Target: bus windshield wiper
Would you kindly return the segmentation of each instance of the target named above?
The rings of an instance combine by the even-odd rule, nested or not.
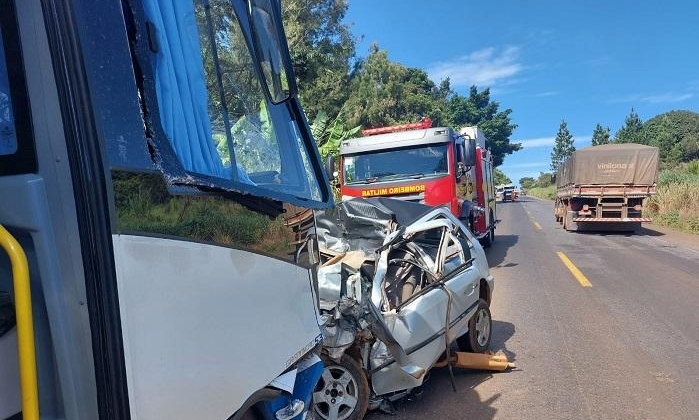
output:
[[[415,179],[419,179],[425,176],[423,173],[414,173],[410,175],[409,176],[409,177]]]

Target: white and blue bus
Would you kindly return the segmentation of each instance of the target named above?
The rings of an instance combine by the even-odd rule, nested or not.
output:
[[[0,238],[10,257],[0,250],[0,419],[234,419],[259,417],[261,406],[293,392],[295,374],[310,365],[321,341],[313,269],[319,258],[311,235],[301,239],[284,220],[285,207],[316,209],[332,207],[332,193],[300,104],[277,0],[1,0],[0,11]],[[279,419],[294,418],[309,403],[296,399],[277,413]]]

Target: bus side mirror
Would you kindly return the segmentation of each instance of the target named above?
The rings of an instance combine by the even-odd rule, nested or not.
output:
[[[326,159],[325,165],[325,169],[328,180],[331,181],[331,182],[335,180],[335,160],[333,156],[328,156]]]
[[[464,165],[467,167],[472,167],[476,165],[476,143],[475,139],[467,138],[465,145]]]
[[[556,184],[557,174],[553,174],[551,178],[551,183],[555,185]]]

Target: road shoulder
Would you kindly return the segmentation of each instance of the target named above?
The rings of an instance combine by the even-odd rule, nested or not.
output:
[[[694,250],[699,251],[699,235],[688,233],[671,228],[650,223],[648,224],[644,224],[641,230],[641,233],[649,236],[656,236],[661,238],[676,245],[680,245]]]

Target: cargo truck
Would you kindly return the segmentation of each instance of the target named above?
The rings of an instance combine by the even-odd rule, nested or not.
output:
[[[636,144],[609,144],[586,148],[575,152],[560,166],[555,178],[556,185],[555,218],[568,231],[588,230],[601,231],[634,231],[640,229],[641,223],[652,221],[643,215],[643,201],[655,194],[658,170],[659,148]]]

